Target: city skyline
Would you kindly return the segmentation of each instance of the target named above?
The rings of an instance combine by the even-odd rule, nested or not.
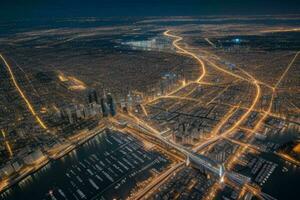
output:
[[[157,1],[118,0],[86,1],[17,1],[3,2],[0,12],[0,198],[4,200],[32,199],[37,200],[97,200],[123,199],[136,200],[192,199],[213,200],[275,200],[296,199],[300,194],[298,190],[298,180],[300,176],[300,29],[300,10],[296,1],[241,1],[235,0],[223,1],[217,0]]]

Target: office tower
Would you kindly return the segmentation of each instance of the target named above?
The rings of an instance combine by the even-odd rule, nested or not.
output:
[[[88,103],[95,103],[93,102],[98,103],[99,101],[98,100],[98,96],[96,90],[94,89],[90,89],[88,92]]]
[[[111,95],[112,94],[108,94],[107,97],[107,103],[109,107],[110,114],[113,116],[115,116],[116,112],[115,104],[114,100]]]
[[[101,108],[103,116],[104,117],[108,117],[109,111],[109,106],[107,105],[106,98],[101,98],[101,103],[100,101],[101,105]]]

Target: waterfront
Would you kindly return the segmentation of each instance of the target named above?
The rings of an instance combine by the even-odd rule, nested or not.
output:
[[[265,192],[271,195],[277,199],[297,199],[298,196],[299,198],[300,192],[298,189],[299,182],[300,170],[299,166],[294,165],[277,157],[274,155],[266,154],[268,155],[263,155],[263,156],[271,161],[275,162],[279,165],[278,166],[270,178],[265,184],[262,189]]]
[[[61,7],[40,3],[31,8],[32,2],[19,6],[13,3],[9,6],[2,4],[5,16],[29,10],[32,15],[0,19],[0,127],[0,200],[170,200],[257,200],[299,199],[298,178],[300,174],[300,76],[300,15],[296,13],[268,13],[275,3],[261,2],[257,8],[268,8],[259,14],[256,10],[248,14],[240,6],[224,15],[216,13],[195,15],[190,11],[181,16],[176,14],[185,7],[182,3],[172,1],[176,15],[160,6],[158,2],[150,2],[162,11],[145,16],[147,9],[143,4],[128,4],[134,11],[128,16],[101,16],[93,15],[92,9],[102,14],[101,8],[117,10],[127,5],[123,0],[121,4],[107,5],[104,1],[100,7],[91,3],[72,2]],[[225,8],[227,4],[206,6],[201,3],[205,10]],[[76,16],[87,5],[89,6],[84,15]],[[36,17],[39,12],[48,13],[45,17]],[[56,15],[57,10],[63,13],[61,17]],[[286,8],[286,1],[279,8]]]
[[[127,197],[135,186],[137,182],[142,181],[150,177],[152,173],[157,173],[169,164],[169,160],[158,152],[150,150],[145,150],[142,143],[131,136],[116,132],[109,132],[105,133],[101,133],[80,147],[72,151],[67,155],[58,160],[51,162],[35,173],[26,178],[1,194],[1,199],[9,200],[26,199],[105,199],[109,197],[119,198],[123,198]],[[120,192],[116,193],[117,189]]]

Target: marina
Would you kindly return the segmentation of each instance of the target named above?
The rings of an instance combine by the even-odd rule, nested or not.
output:
[[[77,199],[106,199],[113,195],[117,198],[125,198],[129,195],[131,190],[135,187],[137,182],[149,178],[152,174],[156,174],[162,171],[170,162],[166,156],[154,150],[145,150],[142,143],[133,137],[124,133],[108,131],[99,134],[95,137],[80,147],[74,150],[67,155],[58,160],[51,162],[40,170],[26,178],[0,195],[2,200],[32,199],[30,198],[39,199],[64,200]],[[114,192],[118,189],[118,193]]]

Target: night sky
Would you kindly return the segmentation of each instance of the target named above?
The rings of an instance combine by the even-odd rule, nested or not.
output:
[[[56,18],[54,17],[104,17],[127,16],[191,16],[214,15],[255,15],[278,14],[300,14],[300,4],[299,0],[146,0],[65,0],[0,0],[0,20],[25,19]]]

